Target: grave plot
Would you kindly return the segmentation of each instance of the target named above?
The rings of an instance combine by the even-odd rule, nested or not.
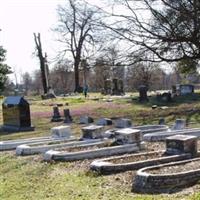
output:
[[[82,132],[83,134],[81,139],[79,140],[85,140],[83,141],[72,141],[74,142],[66,141],[56,141],[58,142],[51,141],[48,143],[44,144],[44,145],[40,143],[38,145],[37,143],[28,145],[27,144],[18,146],[16,150],[16,154],[19,155],[30,155],[34,154],[43,153],[49,150],[59,149],[63,149],[65,148],[69,150],[68,147],[73,147],[71,146],[77,147],[86,145],[87,146],[91,147],[93,143],[96,144],[96,142],[99,142],[103,144],[108,140],[103,138],[103,133],[104,131],[103,126],[90,125],[82,128]],[[66,136],[67,131],[70,135],[71,133],[71,132],[68,126],[62,126],[58,127],[51,128],[52,134],[55,138],[60,137]],[[62,127],[68,127],[69,130],[64,130],[66,129]]]
[[[200,137],[200,128],[191,128],[191,129],[175,130],[170,130],[161,132],[151,133],[145,134],[143,137],[144,141],[165,141],[167,137],[175,135],[188,135]]]
[[[0,144],[0,151],[9,150],[13,150],[17,148],[17,146],[26,144],[37,143],[38,145],[40,144],[44,144],[50,142],[67,141],[71,141],[76,139],[75,137],[71,135],[71,131],[69,126],[58,126],[60,127],[55,127],[51,129],[51,132],[52,136],[46,137],[42,137],[30,138],[14,140],[5,141],[1,141]]]
[[[158,132],[165,131],[169,131],[169,127],[165,125],[145,125],[141,126],[137,126],[133,127],[133,128],[141,130],[141,131],[143,134],[143,135],[145,134]]]
[[[127,132],[123,129],[121,133],[119,132],[117,137],[113,139],[115,144],[120,140],[120,143],[123,145],[111,146],[107,145],[106,147],[99,146],[93,146],[92,150],[90,147],[86,146],[83,148],[77,147],[71,148],[66,150],[68,151],[47,151],[44,155],[44,160],[52,160],[69,161],[98,158],[102,157],[106,157],[110,156],[123,154],[128,153],[137,152],[144,148],[144,144],[141,140],[140,134],[141,136],[141,134],[140,130],[139,130],[132,129],[127,131]]]
[[[190,154],[194,158],[188,159],[183,161],[171,162],[167,164],[156,165],[149,167],[143,168],[138,171],[135,180],[133,184],[133,189],[138,192],[147,192],[151,193],[158,192],[171,192],[174,188],[176,189],[180,187],[186,187],[194,183],[200,179],[200,152],[198,152],[197,141],[197,137],[194,136],[178,135],[167,138],[166,145],[166,153],[170,155],[176,155],[174,154],[183,155],[186,153]]]
[[[83,145],[90,144],[94,144],[94,146],[97,142],[101,142],[103,143],[106,141],[101,139],[95,139],[91,140],[87,139],[89,140],[80,141],[76,141],[70,142],[72,141],[55,141],[47,143],[43,145],[40,144],[42,143],[35,143],[28,145],[29,144],[21,145],[17,146],[16,151],[16,155],[32,155],[37,154],[44,153],[49,150],[62,149],[69,147],[81,146]]]
[[[92,159],[102,157],[106,157],[114,155],[118,155],[120,154],[136,152],[140,150],[136,144],[128,144],[124,145],[115,146],[105,147],[100,147],[100,148],[93,146],[93,149],[87,147],[83,149],[84,148],[80,149],[79,147],[71,149],[68,149],[68,152],[64,152],[54,151],[51,150],[46,152],[44,156],[44,160],[49,161],[49,160],[53,160],[58,161],[58,160],[63,161],[71,161],[87,159]]]
[[[178,190],[192,185],[196,183],[200,180],[200,158],[194,158],[196,159],[191,159],[184,161],[173,162],[168,164],[157,165],[155,166],[143,168],[138,171],[134,182],[133,183],[133,191],[144,193],[168,193],[173,192]]]
[[[97,160],[93,161],[90,165],[90,169],[99,173],[100,174],[112,174],[133,170],[137,170],[144,167],[165,163],[182,160],[191,158],[191,154],[185,154],[179,155],[167,156],[164,151],[155,151],[151,152],[148,152],[135,154],[119,156]]]
[[[138,126],[128,127],[132,129],[137,129],[141,131],[142,135],[145,135],[151,133],[159,132],[164,131],[168,132],[169,131],[169,127],[165,125],[145,125],[141,126]],[[105,134],[108,138],[110,136],[114,136],[116,131],[120,130],[121,129],[113,128],[115,129],[110,129],[106,131],[105,130]]]
[[[123,172],[131,170],[137,170],[144,167],[166,163],[183,160],[192,158],[193,157],[197,155],[197,137],[193,136],[176,135],[171,137],[167,138],[166,145],[166,150],[164,151],[155,151],[136,154],[119,156],[93,161],[90,166],[91,170],[99,172],[101,174],[109,174]]]

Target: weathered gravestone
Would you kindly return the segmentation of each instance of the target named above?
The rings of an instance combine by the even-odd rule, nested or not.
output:
[[[179,85],[177,89],[180,95],[185,95],[194,93],[194,85],[188,84],[181,84],[183,85]]]
[[[90,126],[84,127],[82,128],[83,136],[82,138],[87,139],[94,139],[101,138],[103,137],[102,133],[103,135],[103,130],[104,130],[103,126],[91,125]]]
[[[70,114],[70,110],[69,109],[65,109],[63,110],[64,114],[64,123],[71,123],[73,119],[72,118]]]
[[[148,88],[144,85],[140,85],[139,88],[139,101],[142,102],[149,101],[147,95]]]
[[[132,126],[132,123],[130,119],[122,118],[117,120],[116,119],[115,127],[118,128],[127,128]]]
[[[93,121],[94,121],[92,117],[86,116],[81,116],[80,119],[80,124],[86,124],[93,123]]]
[[[124,95],[123,81],[120,79],[114,78],[112,81],[112,86],[113,84],[112,89],[112,95]]]
[[[165,125],[165,119],[164,118],[160,118],[159,121],[159,125]]]
[[[53,138],[70,138],[71,136],[71,130],[70,126],[57,126],[59,127],[55,127],[51,128],[51,134]]]
[[[166,139],[166,153],[169,154],[176,154],[187,153],[191,153],[192,155],[196,155],[197,153],[197,138],[196,136],[182,135],[173,135],[175,136],[171,136],[167,138]]]
[[[174,125],[172,126],[172,130],[180,130],[185,129],[186,125],[186,120],[184,119],[176,119],[176,121]]]
[[[112,91],[112,95],[118,95],[118,79],[113,79],[113,84]]]
[[[110,95],[124,95],[124,89],[123,80],[116,78],[115,78],[111,80],[109,79],[105,80],[104,85],[104,87],[103,94]]]
[[[112,88],[112,83],[110,79],[106,79],[104,83],[104,87],[103,94],[107,95],[110,94],[111,94]]]
[[[118,82],[118,90],[120,95],[124,95],[124,85],[123,80],[119,79]]]
[[[102,118],[97,121],[97,125],[103,126],[112,125],[112,120],[108,118]]]
[[[142,141],[142,135],[141,130],[128,128],[124,128],[124,129],[119,130],[115,132],[115,137],[116,143],[120,144],[124,144],[139,143]]]
[[[53,109],[53,115],[51,121],[54,122],[59,122],[63,120],[61,117],[58,106],[54,106]]]
[[[22,97],[20,96],[8,96],[4,101],[2,105],[3,117],[3,130],[8,131],[31,131],[35,129],[33,128],[35,127],[31,126],[31,120],[29,103]]]

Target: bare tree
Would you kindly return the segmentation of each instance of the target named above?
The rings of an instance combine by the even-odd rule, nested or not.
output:
[[[169,62],[174,62],[182,60],[195,60],[199,61],[200,57],[200,0],[177,0],[179,1],[171,0],[139,0],[135,1],[131,0],[115,0],[117,6],[121,6],[124,11],[119,13],[115,12],[110,14],[118,19],[113,23],[107,23],[107,27],[109,27],[122,38],[128,41],[133,45],[132,54],[135,58],[136,61],[146,60],[156,62],[164,61]]]
[[[95,24],[98,20],[99,16],[99,10],[92,7],[85,2],[80,0],[68,0],[68,6],[60,6],[58,9],[59,20],[59,24],[55,31],[58,32],[60,36],[58,40],[64,44],[65,48],[62,52],[65,53],[70,52],[73,58],[74,64],[75,86],[75,92],[78,92],[80,87],[79,78],[79,68],[81,63],[82,57],[86,58],[90,54],[91,50],[94,50],[94,45],[98,40],[98,31],[100,28]]]
[[[148,87],[150,89],[161,89],[163,84],[161,83],[161,79],[164,72],[158,67],[160,66],[151,63],[141,62],[142,63],[138,63],[133,66],[130,66],[128,69],[127,77],[129,85],[132,85],[133,90],[134,89],[139,89],[137,88],[141,85],[144,85]],[[159,84],[156,83],[160,82],[159,83]]]
[[[51,84],[54,89],[56,93],[60,94],[67,93],[71,92],[73,90],[74,84],[73,67],[71,62],[67,60],[63,60],[56,64],[52,69],[50,74],[51,80]]]
[[[32,92],[36,94],[37,95],[39,95],[43,88],[43,86],[41,80],[41,71],[39,70],[35,70],[32,75],[33,79],[32,80]]]
[[[37,36],[34,32],[34,39],[37,51],[37,53],[40,63],[40,65],[41,75],[43,88],[45,95],[48,91],[48,86],[49,88],[48,84],[47,71],[47,66],[46,53],[45,56],[43,54],[41,41],[40,34],[39,32]]]
[[[104,57],[98,57],[100,58],[96,59],[93,69],[93,84],[92,84],[96,91],[100,91],[100,89],[102,90],[104,88],[105,80],[110,78],[111,76],[111,72],[110,67],[107,63],[107,62]]]

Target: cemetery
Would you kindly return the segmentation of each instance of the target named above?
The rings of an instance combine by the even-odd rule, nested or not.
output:
[[[0,31],[0,200],[134,200],[200,200],[200,1],[194,0],[186,1],[158,0],[65,0],[41,1],[9,0],[1,2],[0,11],[1,16]]]
[[[76,182],[79,178],[73,176],[78,172],[83,183],[82,188],[84,191],[84,185],[88,183],[96,192],[96,185],[100,181],[107,183],[113,192],[112,196],[116,198],[114,190],[120,187],[120,191],[124,196],[129,195],[144,195],[144,199],[147,194],[159,194],[158,199],[164,197],[163,195],[170,193],[169,199],[183,198],[185,189],[194,188],[192,189],[198,192],[200,176],[199,168],[200,146],[199,140],[200,134],[199,117],[194,117],[190,123],[186,123],[185,116],[181,113],[182,105],[176,105],[179,109],[175,115],[167,113],[172,112],[171,109],[163,110],[158,117],[156,109],[151,109],[151,105],[145,108],[145,116],[143,112],[134,112],[135,108],[144,109],[142,101],[140,105],[135,105],[129,101],[131,97],[119,98],[111,102],[107,102],[100,98],[98,102],[91,99],[84,102],[73,101],[72,97],[57,98],[56,103],[65,105],[64,101],[68,101],[67,106],[58,107],[47,106],[51,101],[55,105],[55,100],[43,100],[47,103],[38,104],[38,100],[31,102],[30,120],[36,129],[26,132],[17,130],[10,132],[3,132],[6,130],[1,130],[0,135],[1,140],[0,144],[1,156],[3,159],[1,164],[2,170],[6,170],[6,164],[8,160],[20,165],[24,162],[34,171],[41,168],[45,169],[45,173],[49,180],[41,176],[43,184],[49,183],[49,187],[54,190],[49,181],[53,178],[57,182],[67,184],[69,180],[63,180],[66,176],[74,182],[72,187],[77,187]],[[49,174],[56,170],[59,174],[59,180]],[[198,108],[198,102],[195,101],[192,106]],[[151,102],[151,98],[148,98],[147,105]],[[22,174],[21,170],[18,170],[17,174]],[[98,193],[103,190],[98,187]],[[41,109],[45,111],[41,116]],[[3,121],[4,114],[2,114],[1,119]],[[105,108],[109,113],[104,113]],[[199,116],[197,111],[194,115]],[[128,101],[125,105],[123,101]],[[124,194],[122,190],[127,191]],[[27,170],[22,166],[23,170]]]

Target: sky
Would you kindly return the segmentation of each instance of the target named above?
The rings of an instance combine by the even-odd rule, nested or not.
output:
[[[11,66],[13,71],[18,74],[18,78],[23,72],[31,72],[40,68],[38,58],[33,55],[35,48],[33,33],[41,32],[41,38],[44,51],[48,54],[49,58],[52,58],[56,56],[56,50],[54,45],[55,39],[53,36],[53,31],[51,30],[55,25],[57,21],[57,16],[56,9],[59,4],[63,4],[67,1],[63,0],[0,0],[0,39],[0,44],[7,50],[6,63]],[[11,75],[11,79],[14,79],[14,75]]]
[[[43,52],[47,52],[49,61],[56,57],[58,50],[58,43],[55,42],[55,36],[52,30],[56,25],[57,19],[57,14],[56,10],[59,5],[64,5],[68,0],[0,0],[0,43],[7,51],[6,62],[12,69],[17,75],[18,79],[20,79],[20,74],[27,72],[32,72],[35,70],[40,69],[39,62],[37,57],[32,54],[35,52],[35,44],[34,40],[33,33],[41,33],[41,40],[43,48]],[[91,4],[101,5],[104,0],[86,0]],[[14,74],[9,77],[15,82],[16,82]]]

